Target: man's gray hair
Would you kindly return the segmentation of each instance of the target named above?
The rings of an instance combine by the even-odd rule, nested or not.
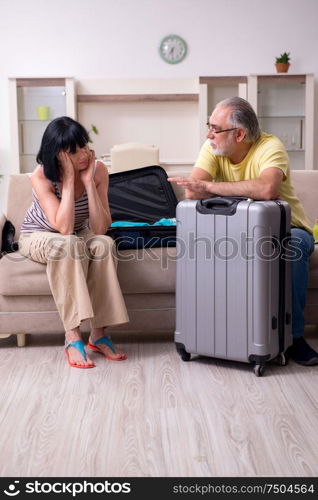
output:
[[[258,140],[261,134],[258,120],[256,115],[252,107],[249,102],[242,98],[238,97],[232,97],[223,100],[216,105],[216,108],[222,107],[231,108],[232,110],[230,117],[230,126],[235,127],[244,128],[246,131],[246,135],[243,142],[254,142]]]

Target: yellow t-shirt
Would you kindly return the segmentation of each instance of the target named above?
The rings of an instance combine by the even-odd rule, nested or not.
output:
[[[201,149],[197,160],[194,167],[200,168],[208,172],[216,182],[231,182],[255,179],[259,177],[260,173],[267,168],[274,167],[279,168],[284,173],[284,177],[280,187],[279,196],[284,200],[290,204],[292,217],[291,222],[292,226],[302,228],[312,233],[312,230],[308,222],[302,205],[296,196],[290,177],[289,162],[288,155],[284,146],[278,138],[272,135],[262,132],[260,137],[251,147],[243,161],[238,164],[232,164],[227,156],[214,155],[209,140],[205,141]]]

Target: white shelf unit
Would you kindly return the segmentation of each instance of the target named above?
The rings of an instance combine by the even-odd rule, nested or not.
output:
[[[217,103],[226,98],[237,96],[247,99],[247,76],[201,76],[199,79],[199,108],[200,122],[199,126],[200,140],[201,145],[206,140],[207,126],[208,119]]]
[[[11,173],[23,173],[32,172],[36,165],[36,156],[39,149],[42,137],[46,127],[51,120],[57,117],[66,115],[76,119],[76,113],[75,88],[73,78],[9,78],[10,117],[11,147]],[[42,120],[38,118],[37,111],[38,106],[49,106],[49,120]]]
[[[290,159],[290,168],[294,170],[305,169],[311,170],[314,168],[313,161],[314,137],[314,74],[288,74],[254,75],[248,75],[248,99],[258,116],[261,127],[265,132],[271,133],[279,137],[285,145]]]
[[[159,146],[160,162],[168,171],[186,169],[190,171],[200,148],[206,137],[206,123],[215,105],[222,99],[236,95],[249,100],[256,111],[263,129],[280,137],[285,144],[289,154],[292,169],[313,169],[314,75],[273,74],[269,75],[229,76],[202,76],[198,78],[158,79],[90,79],[78,81],[76,86],[73,78],[13,78],[9,79],[11,128],[11,173],[31,172],[36,164],[35,159],[47,121],[39,120],[36,113],[37,106],[50,106],[50,119],[65,114],[80,121],[90,131],[92,123],[99,129],[99,135],[91,134],[94,148],[98,157],[109,157],[110,149],[116,144],[128,142],[140,142]]]

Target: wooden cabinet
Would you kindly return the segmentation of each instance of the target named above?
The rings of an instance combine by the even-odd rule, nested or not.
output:
[[[11,157],[11,173],[21,173],[32,172],[36,165],[36,156],[39,149],[43,133],[49,122],[56,117],[65,115],[76,118],[76,108],[74,82],[73,78],[10,78],[9,83],[10,109]]]
[[[314,75],[310,74],[303,75],[283,74],[273,75],[249,75],[248,80],[248,99],[257,113],[262,130],[275,135],[279,137],[285,145],[289,155],[291,169],[313,169],[314,125]]]

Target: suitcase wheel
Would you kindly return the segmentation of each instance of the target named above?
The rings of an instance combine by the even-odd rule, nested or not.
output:
[[[191,358],[191,354],[190,354],[185,351],[183,352],[185,353],[181,353],[181,359],[184,361],[189,361]]]
[[[184,348],[179,345],[178,344],[177,351],[183,361],[189,361],[191,358],[191,354],[188,353]]]
[[[265,369],[265,365],[257,364],[254,367],[254,374],[258,377],[262,376],[264,373]]]
[[[191,358],[191,354],[186,351],[185,348],[184,344],[176,342],[176,349],[178,353],[183,361],[189,361]]]

